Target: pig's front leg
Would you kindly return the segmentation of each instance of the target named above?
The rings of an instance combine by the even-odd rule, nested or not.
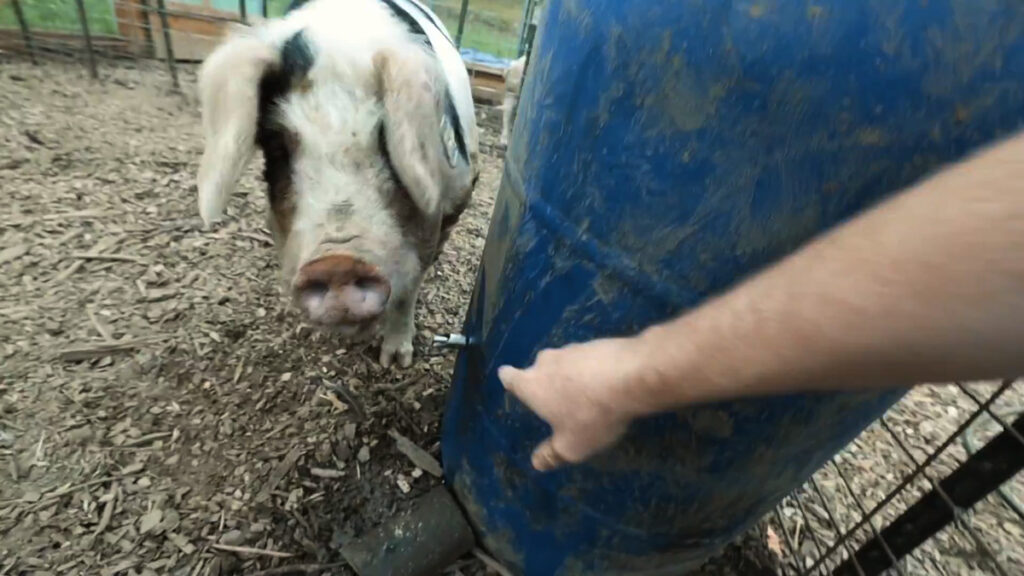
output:
[[[508,147],[510,133],[514,119],[513,113],[519,97],[506,93],[503,105],[503,115],[502,128],[499,143],[502,146]]]
[[[412,344],[415,333],[414,311],[418,292],[418,282],[416,287],[407,294],[395,302],[393,307],[388,310],[384,319],[383,336],[379,361],[386,369],[396,362],[401,368],[411,367],[414,349]]]

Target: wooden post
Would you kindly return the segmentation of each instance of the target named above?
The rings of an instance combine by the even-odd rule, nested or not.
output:
[[[20,0],[12,0],[13,7],[18,21],[24,43],[29,53],[31,61],[33,65],[38,65],[35,49],[34,42],[31,35],[27,20],[21,7]]]
[[[165,46],[165,54],[168,66],[172,79],[172,83],[175,90],[180,90],[180,86],[177,73],[176,62],[173,51],[171,34],[167,16],[165,0],[156,0],[158,13],[161,25]]]
[[[456,36],[456,46],[460,48],[462,47],[462,39],[468,10],[469,0],[462,0]]]
[[[89,28],[84,4],[84,0],[76,0],[78,15],[84,37],[88,60],[90,74],[93,79],[98,79],[98,71]]]

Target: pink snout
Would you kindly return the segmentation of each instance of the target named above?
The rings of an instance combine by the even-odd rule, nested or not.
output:
[[[322,325],[349,325],[366,323],[375,319],[383,313],[390,296],[391,289],[389,281],[373,266],[360,259],[344,254],[332,254],[311,261],[301,267],[293,284],[293,290],[296,302],[312,322]]]

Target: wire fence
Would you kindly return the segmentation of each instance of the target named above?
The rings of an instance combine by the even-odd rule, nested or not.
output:
[[[9,0],[0,6],[0,51],[23,55],[36,62],[42,57],[64,57],[82,60],[94,78],[99,78],[99,59],[158,59],[165,62],[174,87],[179,88],[178,62],[199,62],[214,49],[228,22],[249,22],[255,17],[271,18],[283,15],[290,0],[45,0]],[[499,60],[518,57],[525,49],[526,21],[534,12],[535,0],[426,0],[450,29],[462,48],[491,56]]]
[[[502,58],[514,58],[520,55],[520,41],[523,18],[534,0],[427,0],[427,4],[436,12],[450,30],[460,46]]]
[[[1024,384],[1010,380],[994,385],[931,387],[914,390],[779,506],[769,518],[769,545],[782,558],[785,574],[851,576],[948,574],[1016,576],[1024,573],[1024,479],[1020,473],[1024,465]]]

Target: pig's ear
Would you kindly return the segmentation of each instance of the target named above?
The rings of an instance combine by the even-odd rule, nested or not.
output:
[[[386,49],[377,53],[373,60],[384,110],[384,138],[392,166],[418,208],[424,213],[430,215],[437,214],[441,200],[441,191],[444,172],[449,167],[442,144],[441,126],[444,110],[445,83],[440,64],[419,45],[401,49]]]
[[[198,87],[202,116],[205,144],[198,175],[198,203],[201,217],[207,225],[220,218],[242,172],[253,155],[259,103],[259,84],[264,73],[269,67],[277,65],[278,54],[270,45],[246,30],[236,30],[229,39],[212,53],[203,64],[199,72]]]

